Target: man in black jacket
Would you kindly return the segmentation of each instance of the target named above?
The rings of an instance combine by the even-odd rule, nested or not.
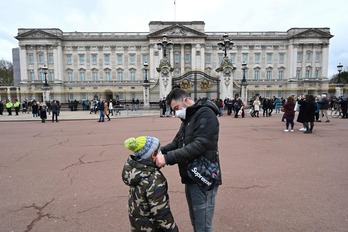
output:
[[[175,88],[167,95],[167,103],[175,112],[177,117],[181,118],[182,123],[180,128],[172,142],[161,148],[162,154],[158,154],[156,160],[157,166],[162,167],[167,164],[170,165],[178,164],[181,181],[185,186],[185,190],[189,211],[191,221],[194,231],[200,231],[209,232],[213,230],[212,226],[215,203],[215,198],[218,189],[218,185],[221,185],[221,169],[219,179],[214,187],[210,190],[206,190],[199,187],[187,174],[187,162],[203,156],[209,160],[218,162],[219,168],[220,169],[218,149],[219,123],[217,116],[219,112],[218,106],[207,99],[201,99],[195,102],[190,98],[188,93],[184,90],[179,88]]]

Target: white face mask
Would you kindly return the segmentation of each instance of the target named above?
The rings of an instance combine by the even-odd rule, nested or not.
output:
[[[185,119],[186,115],[186,108],[184,107],[183,106],[181,110],[176,110],[175,112],[177,117],[183,119]]]

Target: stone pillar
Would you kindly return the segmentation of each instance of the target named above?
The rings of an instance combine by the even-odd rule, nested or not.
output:
[[[143,92],[144,106],[143,108],[147,110],[150,109],[150,93],[149,89],[150,87],[150,83],[144,83],[143,86]]]
[[[235,68],[230,60],[226,57],[224,57],[222,63],[221,63],[219,68],[216,69],[216,72],[218,72],[220,76],[220,99],[224,100],[225,98],[230,97],[228,98],[233,98],[233,72],[236,68]]]
[[[248,103],[247,92],[247,86],[242,86],[241,91],[241,99],[245,105],[249,105],[246,103]]]
[[[172,68],[168,59],[166,58],[164,58],[160,60],[160,64],[158,68],[155,69],[160,73],[159,79],[160,95],[160,99],[167,96],[168,94],[172,89],[172,77],[173,73],[172,73],[174,69]]]
[[[19,92],[19,88],[17,87],[16,87],[16,97],[17,95],[16,99],[17,98],[20,103],[21,101]]]
[[[7,87],[7,100],[8,98],[11,102],[12,101],[11,96],[10,89],[11,88]]]
[[[338,97],[343,96],[343,85],[339,84],[337,84],[335,88],[335,96]]]

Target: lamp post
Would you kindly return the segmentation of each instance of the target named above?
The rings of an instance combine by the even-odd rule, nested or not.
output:
[[[168,41],[168,38],[165,32],[162,37],[162,42],[158,43],[157,44],[158,48],[159,46],[159,51],[162,47],[163,51],[163,58],[167,58],[167,49],[169,50],[173,44],[172,42]]]
[[[218,44],[220,50],[224,49],[224,57],[227,57],[227,51],[228,49],[232,49],[234,43],[233,42],[229,40],[228,35],[225,33],[223,36],[223,40],[220,42]]]
[[[338,78],[337,83],[340,84],[341,84],[340,75],[341,72],[343,68],[343,66],[340,62],[338,66],[337,64],[338,76]]]
[[[49,87],[49,85],[47,81],[47,73],[48,69],[45,65],[42,69],[42,72],[43,70],[45,80],[44,87]]]
[[[47,73],[48,69],[45,64],[43,68],[41,68],[41,69],[44,75],[45,80],[44,84],[42,88],[43,92],[43,100],[42,100],[44,103],[48,101],[50,93],[50,89],[51,89],[47,81]]]
[[[336,96],[339,97],[343,96],[343,84],[341,83],[340,74],[343,68],[343,66],[340,62],[338,66],[337,64],[338,75],[337,77],[336,92]]]
[[[246,103],[247,101],[247,86],[248,84],[246,78],[247,63],[245,61],[242,63],[243,77],[241,81],[241,86],[242,94],[241,92],[242,101]]]
[[[150,109],[149,94],[149,89],[150,85],[147,75],[148,67],[148,63],[146,62],[144,62],[144,66],[145,78],[143,82],[143,93],[144,105],[144,109]]]

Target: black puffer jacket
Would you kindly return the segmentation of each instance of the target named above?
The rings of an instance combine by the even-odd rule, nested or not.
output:
[[[219,122],[216,116],[219,114],[219,110],[214,103],[206,99],[201,99],[192,106],[186,109],[186,119],[183,120],[179,130],[172,142],[161,148],[161,152],[165,155],[165,160],[168,165],[178,164],[180,174],[182,183],[194,183],[192,179],[189,178],[186,171],[187,162],[196,158],[202,155],[211,160],[217,160],[219,163],[218,143],[219,131]],[[220,180],[218,184],[221,184],[221,177]]]

